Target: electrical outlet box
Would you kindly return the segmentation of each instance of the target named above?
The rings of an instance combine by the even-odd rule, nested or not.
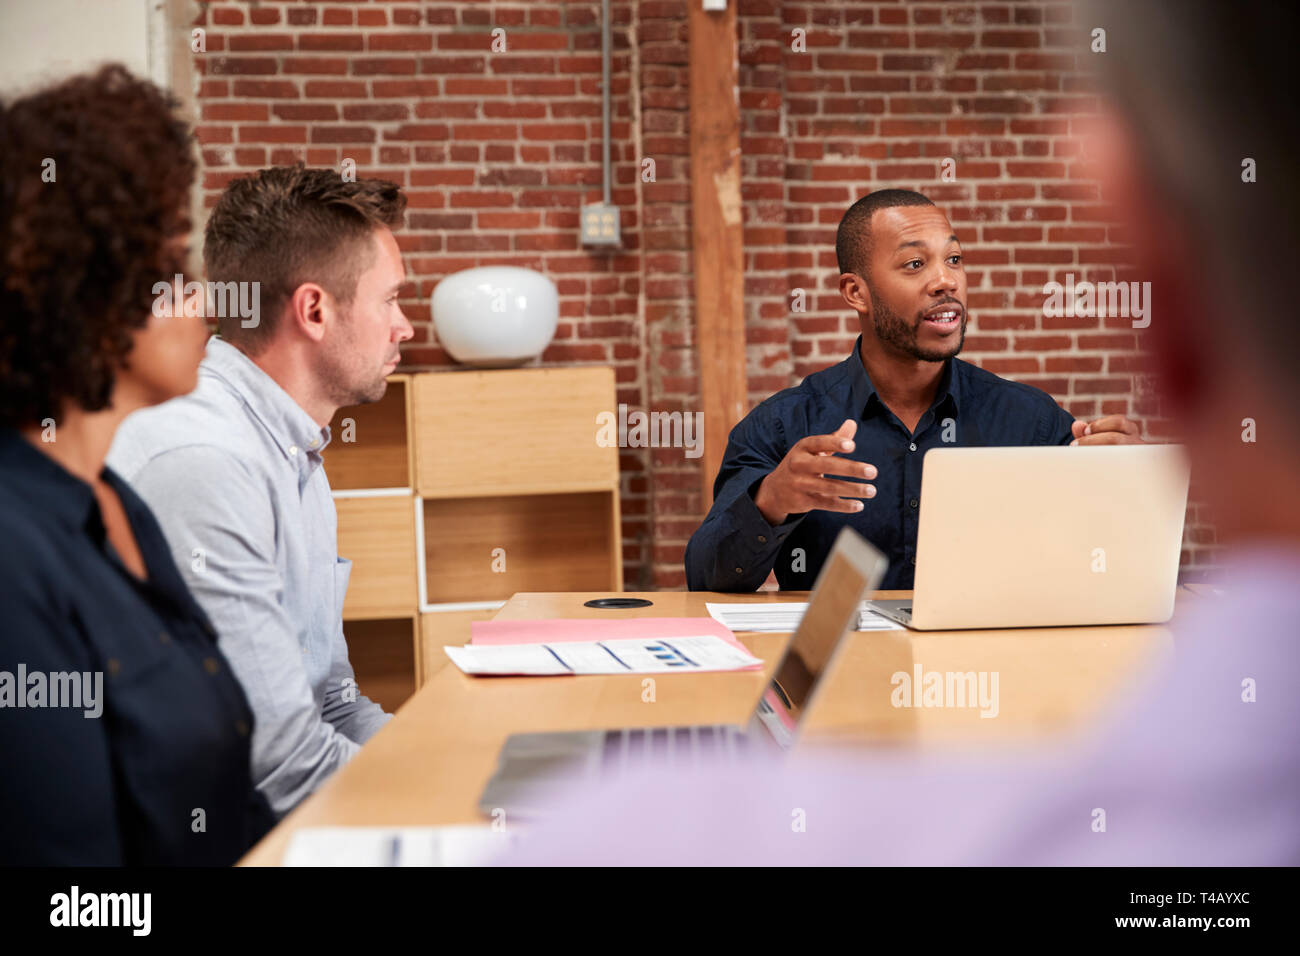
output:
[[[606,246],[617,246],[621,244],[619,216],[618,206],[604,203],[595,203],[582,207],[580,217],[581,241],[583,245]]]

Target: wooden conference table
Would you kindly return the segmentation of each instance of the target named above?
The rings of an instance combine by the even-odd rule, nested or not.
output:
[[[334,825],[413,826],[487,822],[476,809],[479,792],[495,768],[498,751],[509,734],[523,731],[745,722],[790,635],[741,633],[736,636],[767,665],[762,671],[656,676],[654,702],[643,701],[642,675],[474,678],[445,662],[349,764],[287,817],[241,860],[241,865],[278,865],[293,832],[304,827]],[[855,633],[807,718],[804,743],[851,741],[869,746],[1000,746],[1055,732],[1064,746],[1073,734],[1094,726],[1147,662],[1172,651],[1174,630],[1189,606],[1207,598],[1179,589],[1176,618],[1167,625],[931,632],[885,631]],[[617,611],[585,608],[583,602],[604,593],[519,593],[502,607],[495,619],[645,616],[706,616],[705,601],[783,601],[808,599],[802,591],[718,595],[699,592],[655,592],[633,595],[653,601],[652,607]],[[900,671],[913,675],[920,671],[998,673],[998,713],[993,719],[982,717],[979,707],[896,707],[891,704],[891,676]],[[910,592],[878,592],[876,598],[909,598]]]

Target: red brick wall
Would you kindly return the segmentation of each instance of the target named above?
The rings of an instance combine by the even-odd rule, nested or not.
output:
[[[620,401],[639,409],[692,411],[699,407],[692,332],[686,0],[613,0],[613,200],[621,209],[624,246],[615,252],[585,251],[577,239],[577,209],[600,196],[600,4],[595,2],[243,2],[216,0],[199,6],[208,52],[197,55],[204,188],[209,202],[230,178],[262,166],[297,161],[336,167],[351,157],[362,175],[382,175],[406,186],[411,208],[400,239],[413,281],[404,307],[418,330],[405,355],[408,369],[450,365],[432,330],[428,299],[439,277],[475,265],[506,263],[539,269],[559,286],[561,322],[543,364],[607,363],[616,369]],[[845,356],[857,332],[857,318],[839,301],[833,245],[837,220],[854,198],[884,185],[920,189],[944,207],[964,243],[973,323],[963,357],[1001,375],[1039,385],[1079,417],[1118,412],[1143,420],[1152,436],[1169,434],[1148,385],[1138,337],[1129,320],[1044,317],[1042,287],[1049,279],[1111,279],[1123,261],[1122,240],[1072,139],[1072,120],[1097,108],[1088,83],[1088,24],[1075,23],[1073,5],[1058,2],[950,4],[795,0],[740,0],[738,21],[749,383],[754,402]],[[704,510],[697,464],[678,449],[627,450],[622,453],[625,566],[629,589],[682,585],[681,552]],[[1213,561],[1213,531],[1192,506],[1183,563],[1193,568]],[[942,182],[940,163],[954,158],[956,182]],[[507,52],[492,52],[493,29],[504,29]],[[795,289],[805,290],[806,312],[791,311]],[[654,159],[654,182],[642,180],[642,159]]]

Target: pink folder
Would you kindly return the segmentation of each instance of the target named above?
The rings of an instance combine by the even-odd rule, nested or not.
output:
[[[471,623],[471,645],[495,645],[636,639],[650,640],[708,634],[714,635],[748,654],[752,654],[729,629],[710,617],[639,617],[601,620],[587,619],[498,620]],[[742,670],[761,669],[756,665]]]

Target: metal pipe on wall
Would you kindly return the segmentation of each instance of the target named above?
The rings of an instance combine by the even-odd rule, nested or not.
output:
[[[611,61],[612,29],[610,19],[610,0],[602,0],[602,149],[603,171],[603,200],[606,205],[611,204],[611,190],[612,168],[610,152],[611,126]]]

